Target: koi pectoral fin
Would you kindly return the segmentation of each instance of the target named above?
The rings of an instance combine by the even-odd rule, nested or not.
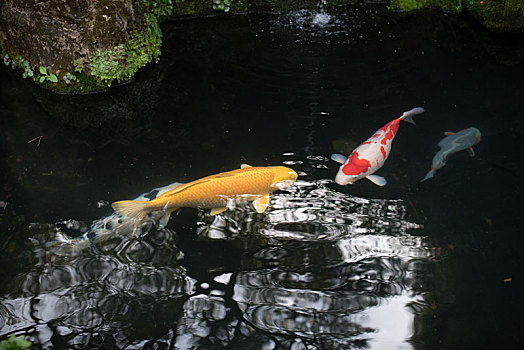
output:
[[[263,213],[267,209],[269,201],[269,194],[268,194],[257,197],[253,202],[253,205],[258,213]]]
[[[347,158],[347,157],[341,154],[332,154],[330,159],[338,163],[343,164],[346,162]]]
[[[468,152],[472,158],[473,157],[475,156],[475,153],[472,147],[470,147],[468,148]]]
[[[383,177],[376,175],[370,175],[366,176],[366,178],[375,184],[379,186],[385,186],[387,183],[386,179]]]
[[[213,208],[210,213],[211,216],[215,216],[222,213],[227,210],[227,207],[220,207],[216,208]]]
[[[158,223],[158,227],[161,229],[165,228],[166,227],[168,222],[170,218],[171,213],[176,210],[168,210],[170,211],[166,211],[164,215],[159,219]]]

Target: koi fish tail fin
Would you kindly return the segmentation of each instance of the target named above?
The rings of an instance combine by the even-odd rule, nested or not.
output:
[[[151,207],[151,203],[147,201],[126,200],[124,201],[119,201],[112,204],[113,209],[119,214],[132,219],[135,220],[135,229],[139,225],[148,214],[152,211]]]
[[[409,111],[404,112],[400,119],[411,123],[415,125],[417,125],[416,124],[413,119],[412,116],[423,113],[425,110],[421,107],[418,107],[414,108]]]
[[[422,182],[428,179],[433,177],[436,171],[435,169],[431,169],[425,176],[421,181]]]

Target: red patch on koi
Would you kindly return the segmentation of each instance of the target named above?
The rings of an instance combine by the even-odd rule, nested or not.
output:
[[[351,154],[347,164],[342,168],[343,173],[347,175],[357,175],[365,172],[371,167],[371,163],[366,159],[361,159],[360,160],[359,155],[356,151]]]
[[[395,123],[396,120],[390,123],[389,122],[390,126],[389,131],[386,133],[381,141],[381,144],[385,145],[386,144],[388,140],[392,140],[395,136],[397,131],[398,131],[399,126],[398,122]]]
[[[383,146],[381,146],[380,150],[381,150],[383,157],[386,158],[386,152]]]

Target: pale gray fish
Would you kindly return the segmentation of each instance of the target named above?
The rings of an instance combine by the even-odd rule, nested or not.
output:
[[[451,132],[443,132],[447,136],[438,143],[440,149],[433,158],[431,169],[421,181],[424,181],[433,177],[436,171],[446,165],[446,163],[451,155],[462,150],[468,150],[469,154],[473,157],[475,153],[472,147],[480,142],[481,138],[481,133],[476,127],[471,127],[455,133]]]

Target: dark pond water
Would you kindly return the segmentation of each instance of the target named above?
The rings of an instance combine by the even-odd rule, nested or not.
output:
[[[25,334],[37,348],[214,349],[453,349],[518,349],[523,345],[524,311],[522,300],[524,269],[522,200],[524,116],[524,48],[522,37],[493,35],[462,18],[429,12],[413,16],[385,13],[381,7],[361,7],[328,14],[305,12],[209,18],[164,23],[164,48],[160,63],[142,70],[133,82],[93,96],[59,96],[31,85],[3,66],[0,70],[0,268],[0,338]],[[154,188],[237,168],[243,163],[260,166],[285,164],[301,174],[295,186],[273,194],[267,212],[258,215],[248,204],[215,217],[195,209],[182,209],[163,230],[154,226],[134,238],[125,230],[114,232],[101,230],[100,220],[113,220],[110,202],[135,197]],[[387,122],[418,105],[427,111],[415,118],[417,126],[402,122],[387,163],[377,172],[388,179],[387,187],[379,187],[364,179],[346,188],[333,183],[339,165],[329,160],[330,153],[348,153]],[[484,135],[472,158],[464,151],[454,154],[434,178],[421,183],[445,131],[456,131],[474,126]],[[63,242],[89,231],[92,241]]]

